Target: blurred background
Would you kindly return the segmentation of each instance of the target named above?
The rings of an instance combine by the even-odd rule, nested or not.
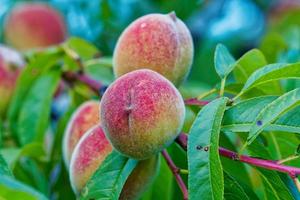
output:
[[[300,24],[299,12],[300,8],[300,1],[296,0],[198,0],[102,0],[95,0],[91,1],[81,0],[50,0],[48,1],[38,1],[47,3],[59,11],[63,16],[67,24],[68,31],[68,35],[73,36],[78,36],[91,42],[99,48],[103,55],[112,55],[113,49],[120,34],[128,24],[137,18],[148,13],[167,13],[174,10],[179,18],[185,21],[192,33],[195,46],[195,57],[192,72],[189,79],[192,82],[199,82],[210,85],[214,85],[218,80],[213,67],[213,54],[216,43],[225,43],[236,58],[240,57],[243,53],[252,48],[262,46],[264,53],[275,44],[266,44],[265,36],[275,31],[279,32],[286,31],[285,27],[291,24],[296,25]],[[0,23],[3,24],[6,16],[14,5],[21,2],[37,2],[35,1],[0,0]],[[266,40],[275,40],[279,38],[273,35]],[[1,29],[0,36],[2,43],[4,38],[3,33]]]

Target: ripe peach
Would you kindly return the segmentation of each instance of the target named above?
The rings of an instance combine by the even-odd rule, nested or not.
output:
[[[158,73],[147,69],[141,69],[126,74],[119,78],[109,86],[103,96],[100,104],[101,122],[106,135],[116,150],[123,154],[132,158],[141,160],[149,158],[171,144],[181,131],[185,117],[185,106],[181,95],[171,82]]]
[[[100,116],[99,109],[99,105],[100,105],[99,101],[90,100],[82,104],[72,115],[65,132],[63,142],[63,155],[66,166],[68,167],[70,162],[71,156],[75,147],[80,139],[86,132],[88,130],[95,125],[96,125],[100,123],[99,114]]]
[[[64,41],[66,37],[66,27],[62,17],[58,12],[51,7],[46,4],[38,3],[23,3],[14,7],[6,20],[4,29],[5,39],[9,44],[20,50],[26,50],[34,48],[38,48],[49,47],[47,46],[58,44]]]
[[[24,60],[20,54],[14,50],[9,48],[2,45],[0,45],[0,118],[4,116],[6,112],[8,105],[10,101],[15,88],[16,81],[22,68],[25,64]]]
[[[87,132],[80,140],[78,144],[75,149],[71,159],[70,170],[70,178],[73,190],[77,193],[81,191],[88,181],[108,155],[112,152],[113,148],[107,139],[100,125],[96,125]],[[159,162],[158,156],[140,162],[128,178],[123,188],[120,199],[136,199],[152,181],[157,171]]]
[[[118,77],[131,71],[139,69],[146,68],[156,71],[164,76],[176,85],[178,85],[186,78],[191,66],[193,58],[193,44],[191,35],[187,27],[181,20],[177,18],[174,12],[167,14],[152,14],[146,15],[138,19],[129,25],[121,35],[114,51],[113,59],[114,73]]]

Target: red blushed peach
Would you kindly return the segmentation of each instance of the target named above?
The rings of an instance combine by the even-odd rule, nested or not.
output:
[[[0,118],[5,116],[8,106],[15,88],[16,82],[18,77],[21,70],[25,64],[25,63],[22,57],[19,53],[14,50],[9,48],[2,45],[0,45]]]
[[[75,147],[82,136],[92,127],[100,123],[99,112],[99,105],[100,105],[99,101],[90,100],[82,104],[72,115],[65,132],[63,142],[63,155],[65,163],[68,168],[69,165],[71,156]]]
[[[71,159],[70,170],[70,178],[73,190],[78,194],[79,194],[88,181],[100,166],[107,156],[111,153],[113,149],[111,145],[107,139],[100,125],[96,125],[87,132],[80,140],[78,144],[75,149]],[[138,198],[153,180],[156,174],[159,164],[159,160],[157,156],[150,159],[143,161],[139,162],[137,166],[128,178],[125,184],[121,193],[120,199],[124,199],[129,200]]]
[[[22,50],[26,50],[34,48],[42,48],[58,44],[64,41],[66,37],[66,26],[61,15],[55,10],[46,4],[38,3],[23,3],[13,8],[9,14],[4,27],[5,40],[11,45],[17,49]]]
[[[138,160],[146,159],[154,155],[171,144],[181,131],[185,117],[185,107],[182,97],[179,92],[171,82],[158,73],[147,69],[141,69],[125,74],[110,85],[104,94],[100,103],[101,123],[105,133],[116,150],[125,155]]]
[[[153,70],[163,75],[177,86],[186,78],[190,69],[193,58],[193,44],[191,34],[183,22],[177,18],[174,12],[165,15],[163,14],[152,14],[146,15],[138,19],[129,25],[121,35],[114,51],[113,60],[114,72],[117,77],[134,70],[145,68]]]

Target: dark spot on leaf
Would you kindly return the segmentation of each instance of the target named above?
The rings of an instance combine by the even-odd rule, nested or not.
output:
[[[260,126],[264,123],[260,120],[258,120],[257,123],[258,126]]]
[[[199,144],[196,148],[197,150],[201,150],[203,147],[200,145]]]
[[[237,154],[233,154],[231,157],[232,160],[239,160],[239,158]]]

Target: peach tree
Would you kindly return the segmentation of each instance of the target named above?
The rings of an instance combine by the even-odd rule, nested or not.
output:
[[[100,51],[93,45],[79,38],[70,38],[62,44],[38,51],[28,51],[23,54],[25,65],[18,76],[10,102],[1,115],[0,184],[0,197],[6,199],[190,199],[286,199],[299,199],[300,149],[300,105],[300,90],[294,81],[300,77],[300,64],[287,59],[277,63],[268,63],[263,53],[257,49],[250,50],[236,60],[224,45],[220,44],[216,46],[214,59],[215,69],[220,78],[220,83],[208,90],[204,90],[201,85],[192,86],[187,84],[179,85],[187,74],[191,65],[193,46],[183,24],[171,13],[163,22],[163,27],[171,30],[169,34],[156,40],[148,46],[142,45],[154,37],[148,29],[157,30],[156,26],[140,21],[134,22],[125,33],[130,35],[129,41],[120,39],[113,58],[102,56]],[[12,62],[3,59],[0,70],[10,68]],[[144,41],[136,41],[135,34],[142,34]],[[160,62],[169,69],[156,69]],[[134,23],[147,31],[134,29]],[[124,74],[119,69],[126,66]],[[161,16],[152,16],[154,21]],[[281,56],[287,55],[282,49]],[[173,46],[167,46],[171,40]]]

